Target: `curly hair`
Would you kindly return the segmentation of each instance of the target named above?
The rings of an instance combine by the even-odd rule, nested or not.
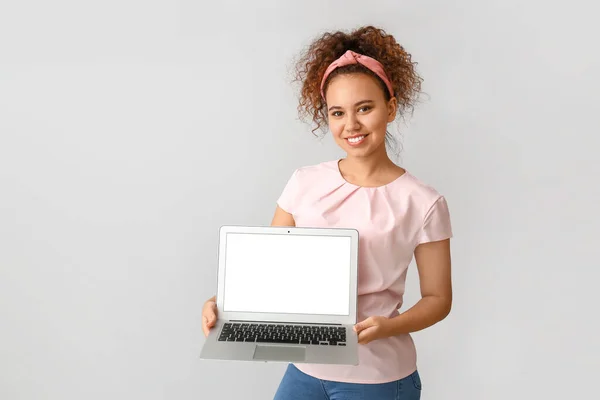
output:
[[[365,26],[348,33],[340,31],[325,33],[312,42],[301,54],[296,66],[296,73],[295,80],[302,83],[298,111],[301,119],[305,120],[308,116],[316,126],[312,133],[322,128],[327,120],[327,112],[325,100],[321,96],[320,87],[325,71],[330,64],[349,50],[374,58],[382,64],[392,84],[397,101],[399,114],[404,115],[406,111],[412,110],[421,88],[422,79],[415,70],[416,62],[411,61],[411,56],[401,45],[397,43],[394,37],[383,30],[372,26]],[[325,82],[324,91],[326,92],[329,82],[336,76],[341,74],[362,73],[368,74],[374,77],[380,85],[385,94],[386,100],[390,100],[390,95],[383,81],[374,73],[359,63],[338,68],[331,73]]]

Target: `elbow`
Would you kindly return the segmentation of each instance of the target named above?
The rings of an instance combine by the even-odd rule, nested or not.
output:
[[[444,319],[449,315],[452,310],[452,299],[445,299],[444,304],[444,306],[442,310],[442,319]]]
[[[446,298],[442,297],[438,299],[440,304],[439,307],[438,322],[444,320],[450,313],[452,309],[452,299],[450,298]]]
[[[446,318],[450,314],[452,307],[452,303],[450,302],[447,306],[443,311],[444,311],[442,315],[442,320]]]

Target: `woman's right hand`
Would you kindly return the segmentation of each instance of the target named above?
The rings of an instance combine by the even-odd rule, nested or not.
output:
[[[217,320],[217,314],[218,314],[216,302],[216,296],[213,297],[206,301],[203,307],[202,316],[202,325],[205,336],[208,336],[210,330],[215,324]]]

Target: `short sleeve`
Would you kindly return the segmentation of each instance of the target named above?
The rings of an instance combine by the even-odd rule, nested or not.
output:
[[[298,170],[295,170],[289,179],[280,196],[277,202],[278,206],[285,211],[291,214],[295,211],[295,202],[297,201],[299,189],[298,176]]]
[[[453,234],[450,218],[449,210],[446,199],[442,196],[440,196],[428,211],[425,217],[418,241],[418,244],[443,240],[446,239],[451,238]]]

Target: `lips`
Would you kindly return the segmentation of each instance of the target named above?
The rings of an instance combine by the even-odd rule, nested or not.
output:
[[[367,134],[363,135],[356,135],[345,139],[351,147],[352,146],[357,146],[364,142],[365,138],[369,135]]]

